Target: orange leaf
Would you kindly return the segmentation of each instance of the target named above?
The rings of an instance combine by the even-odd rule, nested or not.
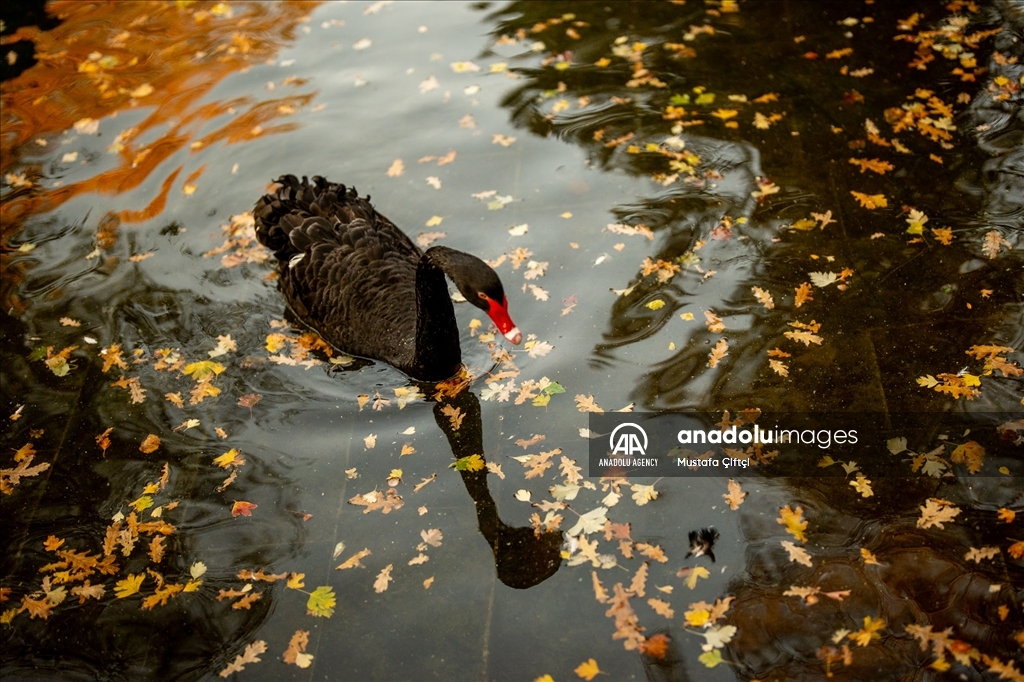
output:
[[[244,501],[235,501],[231,511],[233,517],[237,517],[240,515],[250,517],[253,509],[257,508],[257,504]]]

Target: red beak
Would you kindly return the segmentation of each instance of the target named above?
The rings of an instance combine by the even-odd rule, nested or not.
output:
[[[491,298],[487,299],[489,306],[488,314],[499,330],[511,343],[518,345],[522,339],[522,334],[509,316],[507,305],[507,296],[501,303]]]

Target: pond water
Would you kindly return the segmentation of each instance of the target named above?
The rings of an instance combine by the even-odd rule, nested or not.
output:
[[[33,42],[37,63],[2,83],[2,282],[3,552],[0,556],[0,673],[6,679],[592,679],[725,680],[1023,678],[1022,410],[1024,163],[1022,11],[1012,2],[654,3],[378,3],[50,2],[43,28],[5,24],[3,43],[13,69]],[[412,237],[474,253],[496,266],[525,346],[495,340],[480,310],[456,303],[469,386],[414,383],[396,369],[325,348],[286,311],[270,254],[253,239],[251,209],[277,176],[323,176],[355,187]],[[872,430],[872,447],[800,450],[814,475],[773,476],[771,466],[713,477],[588,478],[589,416],[597,411],[697,411],[714,420],[796,412]],[[692,532],[716,530],[713,557],[690,546]]]

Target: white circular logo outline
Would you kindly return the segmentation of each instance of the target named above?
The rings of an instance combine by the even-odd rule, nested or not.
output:
[[[643,452],[646,453],[648,446],[648,437],[645,430],[638,424],[630,422],[626,422],[618,425],[614,428],[609,437],[609,444],[614,451],[615,445],[615,435],[620,429],[627,426],[631,426],[637,429],[643,437]]]

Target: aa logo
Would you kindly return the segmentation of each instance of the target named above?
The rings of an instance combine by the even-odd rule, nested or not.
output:
[[[609,443],[612,455],[639,456],[645,455],[648,444],[648,437],[643,428],[634,423],[624,423],[617,426],[610,434]]]

